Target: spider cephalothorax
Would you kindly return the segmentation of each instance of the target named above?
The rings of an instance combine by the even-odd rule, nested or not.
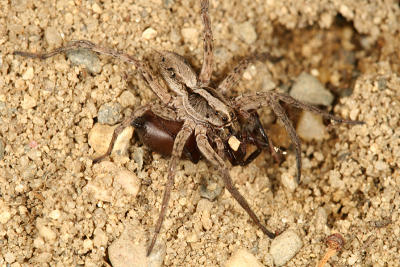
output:
[[[215,89],[209,86],[212,72],[213,60],[213,49],[211,25],[208,13],[208,0],[201,0],[201,15],[204,26],[203,36],[204,40],[204,51],[202,68],[198,76],[184,57],[172,52],[164,51],[155,53],[159,72],[166,83],[167,88],[159,83],[155,74],[146,62],[137,60],[133,56],[100,46],[84,40],[74,41],[65,46],[48,53],[38,54],[17,51],[13,54],[29,57],[44,59],[60,53],[79,48],[85,48],[102,54],[106,54],[122,60],[133,65],[139,70],[151,89],[159,99],[160,103],[139,107],[115,129],[109,148],[106,154],[93,161],[97,162],[110,154],[116,139],[123,129],[131,125],[137,128],[143,142],[158,152],[171,156],[168,169],[168,178],[159,217],[147,253],[150,254],[162,225],[166,213],[178,161],[183,155],[196,163],[201,156],[217,168],[220,173],[226,188],[246,211],[257,226],[272,239],[276,235],[268,231],[252,210],[245,199],[233,184],[225,161],[229,160],[233,165],[247,165],[258,156],[262,150],[271,147],[257,114],[257,109],[266,106],[270,107],[282,122],[295,146],[295,150],[297,162],[297,180],[299,181],[301,173],[300,141],[292,124],[279,102],[284,102],[290,105],[317,113],[335,121],[356,124],[362,122],[347,120],[327,113],[307,104],[302,103],[287,95],[271,91],[245,94],[229,100],[226,95],[238,82],[247,66],[255,60],[274,59],[267,53],[262,53],[251,56],[241,61]],[[247,148],[249,144],[256,146],[256,150],[247,156]]]

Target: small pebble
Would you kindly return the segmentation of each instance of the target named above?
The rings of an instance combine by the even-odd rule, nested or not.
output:
[[[132,107],[136,105],[137,103],[137,99],[133,94],[133,93],[127,90],[123,92],[122,93],[119,98],[119,102],[123,108],[130,107]]]
[[[138,169],[141,170],[143,168],[144,158],[144,149],[141,147],[139,147],[135,149],[133,154],[133,158],[137,165],[138,165]]]
[[[142,238],[144,231],[139,227],[128,226],[124,231],[119,238],[114,241],[108,248],[109,258],[113,267],[126,267],[135,266],[158,267],[162,265],[165,255],[166,250],[164,245],[162,245],[157,241],[149,257],[146,256],[147,244]]]
[[[108,238],[106,234],[101,228],[98,227],[94,230],[93,235],[94,235],[93,242],[94,246],[98,248],[106,246],[108,241]]]
[[[119,184],[126,192],[130,194],[134,197],[137,195],[140,189],[141,182],[140,181],[136,175],[128,170],[120,170],[115,176],[114,182]]]
[[[47,42],[49,46],[61,46],[62,42],[62,38],[56,28],[52,27],[47,27],[45,31],[45,36],[46,42]]]
[[[99,14],[102,13],[102,8],[96,3],[95,2],[92,6],[92,9],[94,12]]]
[[[225,265],[225,267],[262,267],[263,265],[259,262],[255,256],[246,249],[238,249],[240,250],[236,250],[228,260]]]
[[[10,210],[8,206],[6,206],[4,202],[0,202],[0,223],[3,224],[7,223],[11,217],[11,215]]]
[[[198,30],[195,28],[183,28],[181,31],[181,33],[185,42],[187,42],[196,43],[198,39]]]
[[[22,76],[23,79],[25,80],[29,80],[33,79],[34,75],[34,72],[32,67],[29,67]]]
[[[93,52],[89,50],[82,48],[73,50],[67,52],[67,56],[70,61],[75,65],[82,65],[86,68],[88,72],[95,74],[100,73],[101,69],[101,64],[100,60],[97,55]]]
[[[281,175],[281,181],[284,186],[291,192],[294,192],[295,190],[298,186],[298,184],[295,177],[294,176],[289,174],[289,173],[286,172]]]
[[[334,98],[331,92],[325,88],[321,82],[313,76],[307,73],[303,72],[298,77],[290,92],[290,95],[300,101],[315,105],[320,105],[329,106],[332,102]]]
[[[297,132],[300,137],[304,140],[309,141],[314,140],[312,139],[319,141],[323,140],[326,135],[327,134],[325,125],[323,124],[323,120],[321,115],[315,114],[308,111],[302,111],[300,118],[297,125]]]
[[[275,266],[281,266],[287,263],[291,259],[293,258],[303,245],[301,240],[297,233],[291,230],[289,230],[284,232],[278,236],[272,241],[270,249],[270,253],[274,260]]]
[[[157,35],[157,31],[154,29],[150,27],[146,29],[145,29],[142,34],[142,38],[147,39],[145,40],[149,40],[155,38]]]
[[[50,241],[55,240],[57,236],[55,232],[49,227],[45,225],[41,222],[37,224],[37,228],[40,236],[41,236],[46,240]]]
[[[219,184],[214,182],[212,183],[206,184],[202,183],[200,187],[200,195],[201,197],[209,200],[209,201],[213,201],[221,194],[223,187]]]
[[[8,252],[4,254],[4,258],[7,263],[13,263],[15,260],[15,256],[12,252]]]
[[[24,98],[21,105],[23,109],[29,109],[35,107],[37,104],[36,99],[31,96],[27,94],[26,95],[25,93]]]
[[[122,107],[119,103],[115,102],[110,102],[112,103],[106,103],[102,105],[99,109],[97,116],[98,120],[99,123],[104,124],[113,125],[119,122],[122,118],[121,110],[122,112]]]
[[[198,203],[197,205],[196,212],[201,214],[201,219],[202,225],[204,229],[209,230],[211,229],[213,224],[212,225],[211,214],[212,202],[209,202],[211,201],[205,199],[201,199]]]
[[[108,149],[114,130],[118,126],[111,126],[97,123],[90,131],[88,135],[88,142],[91,147],[95,150],[97,155],[103,155]],[[130,145],[130,140],[133,134],[133,127],[128,127],[123,130],[117,138],[113,148],[112,153],[117,153],[118,155],[122,155],[126,154],[128,149]]]
[[[316,210],[315,215],[315,227],[319,230],[323,230],[326,228],[327,224],[328,216],[326,211],[325,208],[321,207],[320,207]]]
[[[250,22],[243,22],[245,23],[236,24],[233,28],[233,29],[235,36],[239,36],[239,38],[248,44],[253,44],[257,39],[257,35],[255,30],[253,26]]]

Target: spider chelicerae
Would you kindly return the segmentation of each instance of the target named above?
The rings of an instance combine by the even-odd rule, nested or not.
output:
[[[134,65],[139,71],[150,88],[159,99],[159,102],[139,107],[115,129],[107,153],[93,161],[98,162],[110,154],[117,137],[127,126],[133,126],[141,130],[144,143],[165,154],[171,156],[168,168],[168,176],[161,207],[154,234],[147,251],[147,256],[151,253],[163,223],[174,182],[174,178],[178,162],[183,154],[196,163],[200,155],[218,169],[226,188],[250,216],[254,223],[270,238],[274,238],[275,234],[271,232],[262,224],[245,199],[232,182],[226,160],[230,161],[234,165],[247,165],[258,156],[262,149],[269,148],[273,153],[272,146],[268,140],[257,114],[258,109],[266,106],[272,109],[276,116],[280,119],[294,144],[297,168],[297,182],[301,178],[301,151],[299,138],[291,122],[280,104],[282,102],[295,107],[317,113],[329,119],[339,122],[359,125],[360,121],[346,120],[330,114],[315,107],[298,101],[288,95],[272,91],[267,91],[245,94],[232,99],[226,96],[229,92],[238,82],[247,66],[256,60],[276,59],[267,53],[255,54],[242,60],[222,81],[216,88],[209,87],[213,68],[213,39],[210,20],[208,12],[209,4],[208,0],[201,0],[201,16],[204,27],[203,32],[204,43],[203,62],[199,76],[194,71],[185,58],[173,52],[165,51],[156,51],[158,70],[167,86],[161,84],[147,62],[138,60],[128,54],[97,45],[85,40],[78,40],[47,53],[33,53],[17,51],[13,54],[27,57],[45,59],[72,50],[84,48],[98,53],[108,55]],[[246,157],[248,144],[255,145],[258,149]],[[161,145],[154,145],[157,141]]]

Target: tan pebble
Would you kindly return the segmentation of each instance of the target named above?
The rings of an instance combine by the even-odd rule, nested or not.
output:
[[[61,214],[59,210],[53,210],[49,213],[49,217],[55,220],[59,219]]]
[[[22,105],[21,105],[23,109],[29,109],[35,107],[37,104],[36,100],[34,100],[36,99],[27,94],[26,95],[25,93],[24,98],[22,102]]]
[[[280,266],[285,265],[288,261],[294,257],[303,245],[302,241],[295,231],[287,230],[281,234],[276,237],[271,243],[270,252],[274,260],[275,266]]]
[[[113,267],[145,266],[161,267],[165,256],[165,246],[160,244],[158,239],[155,245],[151,254],[147,258],[146,254],[147,244],[143,238],[145,232],[139,227],[127,227],[118,239],[117,239],[110,245],[108,249],[109,253],[109,258],[111,262]]]
[[[307,141],[315,140],[320,141],[324,139],[326,135],[326,128],[324,124],[323,123],[322,116],[306,111],[302,111],[297,127],[297,132],[299,136],[303,139]]]
[[[212,207],[212,202],[209,202],[211,201],[205,199],[201,199],[198,203],[197,207],[196,212],[199,212],[201,215],[201,219],[202,225],[204,228],[204,229],[208,230],[212,228],[212,221],[210,216],[210,212]]]
[[[55,240],[56,238],[56,234],[50,227],[43,225],[41,223],[37,226],[40,236],[47,240]]]
[[[48,252],[43,252],[41,253],[34,258],[34,262],[35,261],[39,263],[45,263],[50,262],[52,258],[52,254]]]
[[[132,172],[128,170],[122,170],[117,173],[115,177],[114,182],[119,184],[126,192],[130,194],[134,197],[138,194],[140,187],[141,183],[137,176]]]
[[[10,211],[8,207],[6,207],[1,210],[3,211],[0,211],[0,223],[3,224],[7,223],[10,220],[11,216],[11,215]]]
[[[29,80],[33,79],[34,75],[34,71],[32,67],[29,67],[22,76],[23,79],[25,80]]]
[[[43,248],[45,244],[44,240],[40,237],[38,237],[34,239],[33,244],[35,248]]]
[[[72,25],[74,21],[74,18],[72,14],[68,12],[68,13],[65,14],[64,19],[65,23],[68,25]]]
[[[8,252],[4,254],[4,258],[7,263],[13,263],[15,260],[15,256],[12,252]]]
[[[240,36],[238,37],[245,42],[245,43],[250,44],[254,43],[257,39],[257,34],[255,30],[253,25],[249,22],[245,22],[240,24],[234,25],[234,31],[236,36]]]
[[[193,232],[187,236],[187,240],[186,241],[190,243],[197,242],[199,239],[199,237],[197,233],[195,232]]]
[[[45,31],[45,38],[47,43],[51,46],[60,46],[62,43],[62,39],[59,33],[56,28],[52,27],[47,27]]]
[[[108,149],[114,130],[118,126],[113,126],[105,125],[97,123],[90,131],[88,135],[88,142],[91,147],[96,151],[97,155],[103,155]],[[133,127],[127,127],[118,137],[114,145],[112,152],[116,152],[121,155],[125,154],[130,144],[130,140],[132,136],[133,132]]]
[[[108,239],[108,238],[104,231],[100,228],[96,228],[94,231],[94,237],[93,242],[94,246],[100,248],[98,247],[103,247],[107,245]]]
[[[181,33],[183,37],[185,42],[190,42],[195,43],[197,41],[198,37],[198,30],[195,28],[183,28],[181,31]]]
[[[291,192],[294,192],[297,187],[298,187],[298,183],[296,181],[295,177],[286,172],[281,175],[281,181],[284,186]]]
[[[92,6],[92,10],[96,13],[100,14],[102,12],[102,8],[96,3],[95,2]]]
[[[93,241],[90,239],[85,239],[83,242],[83,247],[84,251],[87,251],[93,249]]]
[[[225,264],[225,267],[245,267],[249,266],[256,267],[262,267],[263,265],[259,262],[255,256],[246,249],[240,249],[236,251],[235,251]]]
[[[130,107],[135,105],[136,103],[136,98],[132,92],[128,91],[124,91],[120,96],[119,99],[119,103],[120,103],[122,107]]]
[[[154,29],[150,27],[146,29],[145,29],[142,34],[142,38],[147,39],[145,40],[149,40],[155,38],[157,35],[157,31]]]
[[[112,200],[112,195],[110,191],[110,190],[104,188],[98,185],[93,181],[89,181],[89,183],[85,186],[85,190],[86,190],[92,194],[95,199],[106,202],[111,202]]]

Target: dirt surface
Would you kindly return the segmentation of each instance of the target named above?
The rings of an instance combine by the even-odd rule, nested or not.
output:
[[[133,140],[128,154],[111,158],[97,166],[91,163],[97,151],[88,144],[88,134],[96,124],[99,109],[104,103],[117,102],[123,107],[149,103],[155,98],[135,69],[109,58],[100,56],[100,73],[91,73],[81,66],[74,66],[63,54],[43,61],[13,56],[12,51],[19,50],[35,52],[53,49],[71,40],[84,39],[127,52],[140,59],[151,59],[152,49],[172,50],[187,57],[196,69],[200,69],[202,54],[201,24],[199,1],[108,1],[0,1],[0,266],[100,266],[110,264],[110,246],[127,229],[132,229],[138,252],[142,255],[157,219],[165,181],[168,160],[152,153]],[[284,58],[278,63],[257,63],[248,69],[232,96],[248,91],[264,90],[275,84],[285,91],[302,71],[316,76],[336,97],[333,112],[343,117],[366,121],[362,126],[335,125],[329,128],[328,138],[323,141],[302,142],[303,174],[301,184],[293,188],[285,187],[280,180],[295,176],[295,158],[290,148],[283,164],[273,163],[269,153],[263,153],[249,166],[232,168],[231,175],[237,186],[269,228],[279,231],[292,230],[300,236],[303,246],[286,266],[314,266],[326,251],[325,238],[332,233],[341,232],[346,242],[341,252],[329,260],[334,266],[398,266],[400,259],[400,225],[399,220],[400,198],[400,122],[399,31],[400,11],[397,1],[294,1],[243,1],[211,1],[210,13],[215,43],[216,65],[213,79],[217,84],[242,56],[258,51],[268,51]],[[156,248],[155,266],[161,262],[166,266],[223,266],[236,251],[248,250],[264,266],[274,266],[269,249],[272,242],[252,224],[248,216],[224,189],[213,202],[202,198],[202,186],[207,183],[212,191],[221,186],[217,173],[204,162],[195,165],[183,160],[179,167],[169,209]],[[271,122],[268,109],[260,113],[265,126]],[[130,174],[139,184],[126,182]]]

